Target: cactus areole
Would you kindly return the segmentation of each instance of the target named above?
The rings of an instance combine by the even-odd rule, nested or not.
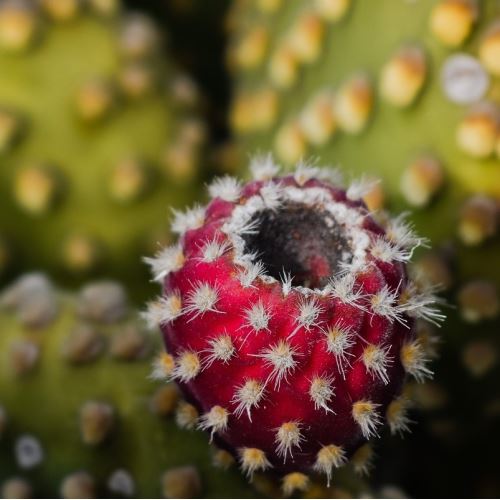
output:
[[[174,378],[199,412],[198,424],[222,447],[234,454],[247,474],[269,469],[282,473],[318,471],[330,478],[334,469],[344,464],[368,440],[377,436],[386,421],[392,432],[404,431],[409,424],[401,389],[407,372],[420,380],[432,375],[413,329],[417,318],[440,320],[433,295],[408,278],[406,265],[415,247],[424,243],[401,218],[377,222],[363,203],[364,183],[354,183],[347,189],[340,187],[334,172],[300,164],[294,173],[281,177],[271,158],[263,156],[252,161],[253,180],[244,185],[229,177],[216,180],[209,188],[212,199],[207,206],[176,214],[172,228],[180,234],[179,244],[165,249],[155,258],[149,260],[156,278],[163,283],[163,295],[149,306],[148,318],[161,326],[170,362],[164,362],[163,376]]]

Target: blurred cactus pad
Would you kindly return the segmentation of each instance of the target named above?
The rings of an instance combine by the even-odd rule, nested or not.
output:
[[[429,410],[428,416],[401,447],[390,445],[392,452],[382,451],[378,476],[397,481],[413,495],[448,495],[498,496],[500,487],[494,468],[499,444],[496,430],[500,413],[498,382],[500,256],[499,212],[500,198],[500,3],[495,0],[381,0],[318,0],[289,2],[282,0],[236,0],[226,22],[231,36],[226,58],[235,83],[229,121],[243,155],[271,151],[279,162],[291,165],[302,159],[339,167],[347,179],[364,173],[366,182],[365,201],[371,209],[388,208],[396,212],[411,210],[410,218],[419,233],[429,238],[434,250],[421,254],[415,271],[447,290],[449,320],[442,330],[441,359],[437,365],[435,382],[413,395]],[[453,473],[453,487],[443,479]],[[473,465],[468,458],[479,457]]]
[[[180,401],[175,384],[161,385],[149,378],[160,335],[145,330],[143,324],[127,303],[127,297],[122,285],[109,281],[88,283],[76,294],[61,293],[41,274],[24,275],[1,294],[0,335],[0,497],[9,498],[47,497],[60,498],[127,497],[251,497],[257,494],[235,467],[229,470],[215,469],[212,462],[231,465],[209,447],[204,434],[178,428],[176,422],[186,422],[187,404]]]
[[[39,2],[24,0],[0,0],[0,236],[0,269],[12,264],[22,269],[44,268],[74,284],[91,273],[123,277],[127,283],[146,283],[146,274],[140,261],[141,256],[156,248],[156,242],[168,239],[165,229],[170,206],[182,205],[196,197],[200,171],[200,157],[207,131],[197,112],[199,97],[196,86],[184,75],[175,70],[164,53],[162,36],[150,19],[141,14],[124,11],[118,0],[43,0]]]

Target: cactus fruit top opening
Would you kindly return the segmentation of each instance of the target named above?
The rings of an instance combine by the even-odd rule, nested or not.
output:
[[[329,278],[340,270],[340,264],[352,262],[352,253],[345,231],[335,218],[328,211],[298,203],[288,203],[277,210],[268,209],[257,213],[251,220],[251,226],[255,225],[255,231],[244,236],[246,253],[253,254],[264,264],[266,273],[278,280],[287,273],[291,276],[293,285],[311,288],[323,288],[327,283]]]

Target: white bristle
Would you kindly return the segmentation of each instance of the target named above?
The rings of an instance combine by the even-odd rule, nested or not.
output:
[[[209,343],[210,347],[203,352],[208,352],[208,356],[204,357],[203,366],[208,369],[214,362],[219,361],[225,364],[227,364],[231,358],[236,354],[236,350],[232,342],[231,337],[227,334],[223,334],[210,340]]]
[[[297,362],[294,357],[298,355],[297,349],[285,341],[281,340],[272,346],[265,349],[257,356],[260,357],[265,361],[265,366],[271,367],[271,372],[267,380],[274,380],[275,384],[275,389],[279,389],[282,380],[287,381],[287,377],[297,366]]]
[[[280,170],[279,166],[275,163],[271,154],[266,155],[262,155],[256,156],[251,160],[249,168],[251,172],[254,179],[260,181],[268,180],[278,175]]]
[[[368,439],[373,436],[378,436],[377,429],[381,424],[381,418],[379,414],[376,410],[380,405],[379,404],[375,404],[369,401],[358,401],[353,404],[352,413],[353,418],[357,424],[358,424],[365,439]]]
[[[227,429],[228,423],[229,414],[226,409],[220,406],[216,405],[211,408],[210,411],[204,414],[200,417],[199,428],[206,431],[210,431],[211,435],[210,440],[211,442],[215,433],[216,432],[223,432]]]
[[[245,315],[246,321],[243,325],[250,327],[253,331],[257,333],[263,331],[270,332],[269,326],[269,322],[271,318],[271,315],[269,311],[264,305],[260,299],[259,301],[244,311]]]
[[[249,263],[239,274],[239,280],[242,286],[245,288],[253,287],[253,284],[256,279],[262,277],[265,273],[265,266],[261,261]]]
[[[148,308],[146,312],[142,313],[142,317],[146,320],[148,328],[153,329],[164,324],[169,323],[173,321],[182,314],[182,302],[180,294],[176,291],[165,297],[160,297],[155,301],[148,304]]]
[[[354,355],[348,351],[355,343],[355,336],[351,329],[344,324],[340,319],[331,327],[324,331],[326,337],[327,351],[331,353],[335,356],[338,368],[344,380],[345,380],[345,366],[350,367],[351,365],[348,357],[352,357]]]
[[[285,297],[291,292],[293,285],[293,278],[291,274],[283,270],[282,275],[281,273],[280,278],[282,286],[282,292]]]
[[[283,191],[280,185],[276,183],[272,182],[267,182],[260,190],[260,195],[264,203],[264,205],[267,209],[274,210],[278,208],[282,205],[282,197]]]
[[[154,281],[162,281],[169,273],[177,271],[182,268],[185,260],[182,247],[179,243],[165,248],[156,254],[154,258],[146,257],[143,260],[150,266]]]
[[[430,287],[424,290],[418,291],[414,284],[409,284],[404,292],[405,298],[405,302],[400,305],[400,309],[412,317],[425,320],[437,326],[441,326],[441,323],[447,318],[436,305],[442,305],[444,301],[433,293],[436,288]]]
[[[219,297],[218,289],[205,282],[198,282],[188,294],[186,302],[185,312],[193,314],[190,321],[209,311],[216,313],[220,313],[221,312],[214,307],[218,301]]]
[[[196,377],[200,373],[201,369],[201,365],[200,360],[198,355],[195,351],[187,350],[184,351],[177,357],[174,371],[173,372],[173,378],[174,378],[182,382],[188,382]]]
[[[183,235],[186,231],[200,228],[203,225],[205,216],[205,208],[199,205],[195,205],[194,207],[184,212],[173,209],[172,210],[174,217],[171,228],[172,232]]]
[[[218,197],[225,201],[231,202],[235,202],[240,198],[241,192],[241,183],[237,179],[230,176],[226,176],[217,178],[210,184],[208,188],[209,194],[213,199]]]
[[[249,479],[252,479],[254,473],[259,470],[264,471],[271,467],[271,463],[267,459],[265,454],[262,450],[255,448],[243,448],[238,450],[239,456],[240,456],[241,466],[242,469]]]
[[[356,290],[355,287],[355,275],[351,273],[346,273],[339,277],[332,279],[328,285],[328,289],[331,296],[338,299],[346,304],[360,308],[362,307],[359,302],[364,296],[360,289]]]
[[[338,468],[347,462],[347,456],[345,450],[340,446],[330,444],[332,445],[323,446],[318,452],[314,466],[314,470],[327,476],[327,485],[329,488],[333,470],[334,468]]]
[[[379,183],[379,180],[369,180],[362,178],[357,180],[353,181],[346,191],[346,195],[349,200],[353,201],[357,201],[361,199],[369,193],[373,189],[375,185]]]
[[[433,378],[433,373],[427,366],[429,361],[426,357],[425,352],[418,340],[406,341],[401,348],[400,356],[402,364],[406,371],[408,373],[414,377],[418,382],[423,383],[426,378]]]
[[[390,346],[381,347],[369,343],[364,349],[361,357],[366,369],[372,376],[377,377],[386,385],[389,383],[389,379],[387,371],[388,367],[392,364],[393,359],[389,356]]]
[[[372,245],[371,249],[371,253],[376,259],[380,260],[385,263],[398,262],[407,262],[411,259],[413,251],[400,247],[395,244],[388,241],[381,237],[378,237]]]
[[[309,389],[309,395],[314,404],[316,410],[322,409],[326,412],[335,413],[328,405],[331,401],[335,394],[334,381],[334,377],[322,376],[315,376],[312,380]]]
[[[405,219],[408,215],[408,213],[403,213],[388,222],[386,229],[386,233],[389,240],[401,248],[410,250],[411,252],[416,248],[421,246],[424,247],[428,247],[428,239],[417,236],[411,223],[407,222]]]
[[[407,326],[406,322],[402,316],[403,312],[401,308],[398,304],[398,290],[391,291],[386,284],[382,289],[370,297],[370,302],[371,310],[376,314],[386,318],[392,321],[397,321],[403,325]]]
[[[293,448],[300,448],[300,445],[304,438],[301,433],[301,427],[299,422],[295,421],[291,421],[283,424],[276,430],[275,440],[276,446],[276,454],[283,457],[283,462],[286,462],[287,455],[290,455],[293,459]]]
[[[318,303],[316,298],[309,298],[301,297],[299,300],[299,313],[296,319],[297,327],[290,336],[294,335],[298,330],[298,329],[302,327],[309,331],[313,328],[318,326],[318,319],[322,311],[322,306]]]
[[[297,166],[294,174],[294,178],[298,185],[302,186],[312,179],[317,177],[319,173],[319,169],[318,168],[303,162],[299,162]]]
[[[253,407],[258,408],[260,402],[264,396],[265,392],[265,388],[263,384],[254,379],[247,379],[241,386],[237,388],[234,397],[231,402],[237,405],[234,414],[239,418],[245,411],[247,415],[250,422],[251,422],[251,411]]]
[[[229,250],[230,246],[229,242],[225,241],[220,241],[214,238],[205,242],[202,249],[202,256],[199,260],[206,263],[210,263],[216,260],[221,257]]]

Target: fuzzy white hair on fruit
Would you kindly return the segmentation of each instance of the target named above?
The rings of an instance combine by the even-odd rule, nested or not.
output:
[[[356,276],[350,273],[346,273],[331,279],[327,287],[331,297],[339,299],[343,303],[362,309],[364,309],[360,302],[365,296],[360,288],[356,288]]]
[[[440,327],[442,322],[446,319],[446,315],[442,314],[441,311],[437,305],[443,305],[444,301],[435,295],[434,291],[438,287],[429,287],[419,291],[414,283],[409,283],[403,293],[404,299],[399,308],[412,317],[425,320],[434,325]]]
[[[386,235],[388,239],[399,247],[405,249],[410,250],[410,257],[414,250],[419,247],[429,247],[429,243],[427,239],[417,235],[412,224],[405,220],[409,215],[406,211],[396,217],[389,220],[386,227]]]
[[[247,379],[242,385],[236,388],[235,394],[231,402],[237,405],[234,412],[235,416],[239,418],[244,413],[246,413],[250,422],[252,421],[251,416],[251,412],[252,408],[258,408],[260,402],[265,395],[265,385],[255,379]]]
[[[275,210],[281,206],[282,204],[283,189],[278,183],[274,182],[269,182],[262,186],[259,193],[264,203],[265,208],[272,210]]]
[[[189,321],[193,320],[207,312],[222,313],[218,310],[215,307],[219,299],[219,291],[217,286],[212,286],[208,283],[204,282],[198,282],[187,295],[185,313],[192,314],[192,315]]]
[[[199,258],[200,261],[207,263],[213,262],[221,257],[229,251],[230,246],[229,242],[225,240],[223,241],[218,240],[215,236],[211,239],[204,242],[202,250],[202,257]]]
[[[276,433],[275,438],[277,456],[283,457],[283,463],[285,463],[288,455],[290,455],[293,459],[293,449],[296,448],[300,449],[300,446],[304,439],[304,438],[301,432],[301,424],[297,421],[290,421],[282,424],[279,428],[275,429]]]
[[[240,181],[233,177],[229,175],[217,178],[208,186],[208,191],[211,198],[220,198],[225,201],[230,202],[236,202],[240,198],[241,192],[241,185]]]
[[[346,192],[347,198],[352,201],[357,201],[361,199],[369,193],[381,180],[370,180],[363,177],[363,178],[352,181]]]
[[[198,425],[200,429],[206,431],[210,431],[210,442],[212,442],[214,434],[217,432],[223,432],[227,429],[228,425],[228,419],[229,415],[228,411],[219,405],[214,405],[210,410],[210,411],[204,414],[200,418],[199,425]]]
[[[180,293],[177,290],[165,297],[160,297],[155,301],[149,303],[146,311],[141,314],[141,315],[145,320],[149,329],[154,329],[164,324],[172,322],[182,314],[182,301]]]
[[[408,410],[410,406],[409,400],[401,396],[392,401],[388,406],[386,412],[386,418],[390,428],[391,434],[395,435],[398,434],[402,435],[405,432],[410,432],[410,426],[413,422],[408,415]]]
[[[236,349],[229,335],[227,334],[222,334],[208,341],[210,347],[201,352],[209,353],[203,360],[203,367],[208,368],[215,362],[219,361],[226,365],[236,353]]]
[[[253,478],[253,474],[258,471],[264,471],[271,467],[271,464],[268,460],[266,456],[264,451],[256,448],[240,448],[238,452],[240,459],[241,469],[247,476],[250,480]]]
[[[275,162],[271,153],[264,155],[258,155],[252,158],[250,162],[249,168],[253,178],[258,181],[265,181],[277,176],[279,174],[280,168]]]
[[[150,266],[152,275],[154,281],[162,281],[169,273],[177,271],[182,268],[185,261],[185,258],[182,247],[180,244],[170,246],[166,247],[159,251],[153,258],[149,257],[143,258],[143,261]]]
[[[290,293],[293,287],[293,278],[290,272],[288,274],[284,269],[280,275],[280,278],[282,286],[282,292],[285,297]]]
[[[188,382],[196,377],[200,372],[202,367],[201,366],[200,358],[196,352],[191,350],[183,350],[179,355],[176,360],[176,364],[173,373],[173,378],[182,382]]]
[[[391,321],[397,321],[404,326],[408,327],[407,323],[402,316],[403,312],[404,312],[398,304],[398,299],[399,293],[398,289],[392,291],[386,284],[377,292],[370,296],[370,305],[372,313],[384,317]]]
[[[355,356],[348,351],[355,343],[355,336],[351,328],[344,324],[343,320],[338,320],[333,326],[323,331],[326,337],[326,341],[327,351],[334,355],[338,369],[341,374],[343,379],[345,380],[345,368],[351,366],[348,356],[349,357]]]
[[[371,254],[377,259],[385,263],[398,262],[407,262],[411,259],[413,251],[400,247],[395,244],[388,241],[382,237],[378,237],[371,246]]]
[[[389,379],[387,371],[388,367],[392,364],[393,360],[391,356],[389,356],[390,346],[385,346],[383,347],[372,344],[368,344],[364,349],[361,358],[368,373],[375,377],[378,377],[386,386],[389,382]]]
[[[245,266],[238,276],[241,285],[245,288],[254,287],[253,283],[259,278],[263,277],[265,273],[265,265],[260,261],[252,262]]]
[[[173,377],[173,373],[175,369],[175,362],[173,357],[166,352],[162,352],[154,358],[152,365],[152,370],[149,377],[153,380],[166,381],[170,381]]]
[[[267,307],[263,304],[262,300],[258,299],[260,300],[244,311],[246,321],[243,326],[250,327],[254,332],[258,333],[265,330],[265,331],[270,332],[269,326],[269,322],[272,316]]]
[[[174,218],[171,225],[172,232],[181,235],[189,230],[198,229],[204,224],[205,216],[205,207],[196,204],[194,207],[185,211],[180,211],[173,208],[172,211]]]
[[[314,466],[314,470],[327,476],[327,485],[329,488],[333,470],[334,468],[338,468],[347,462],[347,456],[343,447],[332,444],[323,447],[318,452]]]
[[[354,421],[358,424],[365,439],[368,439],[373,436],[378,436],[377,429],[382,424],[381,418],[376,409],[381,405],[375,404],[370,401],[361,400],[354,403],[352,409],[352,414]]]
[[[287,342],[283,340],[279,340],[276,344],[264,349],[261,353],[256,355],[264,360],[264,365],[271,368],[271,372],[269,375],[265,385],[270,381],[274,379],[274,386],[277,391],[284,379],[287,383],[287,376],[294,371],[298,364],[295,357],[299,355],[298,349]]]
[[[309,395],[314,404],[316,410],[323,409],[327,413],[335,413],[328,405],[335,395],[334,378],[333,376],[327,376],[323,375],[321,376],[315,376],[310,382],[309,391]]]
[[[309,163],[301,161],[297,165],[294,174],[294,178],[296,182],[299,186],[303,186],[305,184],[310,180],[318,177],[319,171],[317,167],[313,166]]]
[[[323,166],[318,168],[318,172],[317,177],[319,180],[328,181],[336,187],[342,187],[344,184],[344,176],[342,171],[339,167],[327,166]]]
[[[295,319],[296,327],[289,336],[289,338],[295,335],[300,328],[304,328],[307,332],[313,328],[319,326],[318,319],[323,309],[315,297],[311,297],[311,298],[300,296],[298,306],[299,311]]]
[[[411,340],[404,343],[401,348],[400,355],[401,362],[406,372],[414,377],[419,383],[423,383],[426,378],[433,378],[433,372],[427,366],[429,362],[426,356],[423,348],[418,340]]]

